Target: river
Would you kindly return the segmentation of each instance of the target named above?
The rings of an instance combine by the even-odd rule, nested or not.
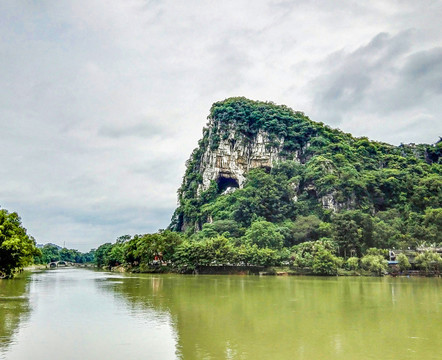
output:
[[[17,280],[0,280],[0,359],[14,360],[67,359],[179,359],[187,360],[256,359],[442,359],[442,307],[441,278],[349,278],[228,276],[148,275],[133,275],[109,273],[83,269],[66,268],[22,274]]]

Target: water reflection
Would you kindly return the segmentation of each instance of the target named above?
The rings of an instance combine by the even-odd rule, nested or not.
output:
[[[8,347],[13,343],[15,334],[23,323],[28,319],[31,309],[29,298],[29,273],[26,273],[13,280],[0,280],[0,358],[6,352]]]
[[[20,284],[14,281],[14,290],[1,289],[0,312],[2,341],[6,339],[1,348],[7,359],[43,359],[59,357],[66,359],[96,358],[101,359],[139,358],[196,360],[203,359],[356,359],[413,359],[417,358],[440,359],[441,309],[441,279],[335,278],[289,277],[140,275],[113,274],[76,269],[63,269],[35,275]],[[15,304],[11,309],[7,307],[6,293],[10,293]]]
[[[172,326],[166,323],[156,321],[155,310],[145,311],[143,317],[132,317],[126,308],[127,300],[121,301],[121,295],[113,291],[111,287],[118,284],[118,276],[88,270],[74,269],[58,269],[33,276],[29,280],[29,295],[32,306],[32,311],[26,324],[21,322],[14,336],[14,341],[3,351],[4,358],[10,360],[30,359],[34,360],[59,358],[68,359],[103,359],[140,358],[146,355],[154,359],[175,359],[175,340]]]
[[[132,313],[142,316],[154,310],[159,317],[166,316],[175,329],[177,341],[177,356],[182,359],[265,359],[273,357],[280,359],[298,358],[303,359],[322,358],[333,359],[374,358],[394,359],[399,357],[410,358],[418,353],[430,359],[439,358],[440,326],[440,291],[440,281],[436,279],[372,279],[276,278],[209,276],[168,276],[154,277],[142,276],[128,277],[107,288],[124,298]]]

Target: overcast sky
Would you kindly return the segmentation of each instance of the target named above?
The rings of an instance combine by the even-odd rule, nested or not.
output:
[[[312,119],[360,136],[395,144],[415,142],[434,143],[442,133],[442,1],[420,0],[318,1],[225,1],[82,0],[40,1],[1,0],[0,5],[0,207],[20,213],[24,225],[39,243],[51,242],[84,251],[115,240],[120,235],[153,232],[166,227],[176,206],[176,192],[184,173],[184,164],[199,139],[212,103],[233,96],[272,101],[306,113]]]

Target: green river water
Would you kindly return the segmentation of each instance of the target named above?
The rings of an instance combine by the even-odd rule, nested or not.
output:
[[[183,359],[188,360],[213,359],[442,359],[442,280],[435,278],[366,278],[270,277],[246,276],[128,275],[67,268],[41,272],[25,273],[15,280],[0,280],[0,359]]]

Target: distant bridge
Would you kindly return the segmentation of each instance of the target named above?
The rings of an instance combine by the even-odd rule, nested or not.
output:
[[[62,267],[72,266],[73,264],[69,262],[63,261],[57,261],[55,262],[51,262],[48,264],[49,268],[53,268]]]

